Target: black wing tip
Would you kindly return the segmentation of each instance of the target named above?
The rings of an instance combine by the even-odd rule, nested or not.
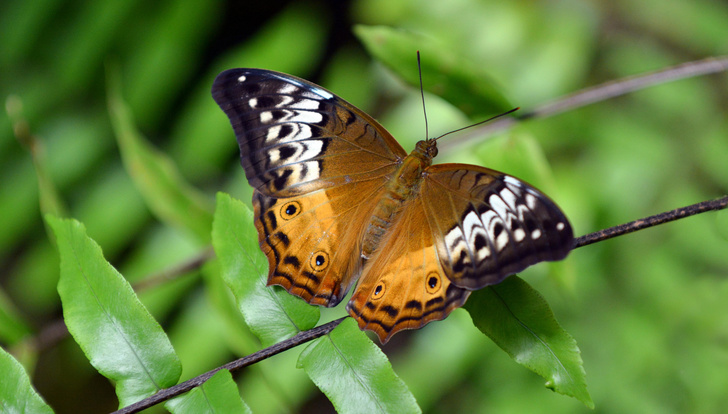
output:
[[[228,69],[224,71],[219,73],[215,78],[212,84],[211,91],[214,99],[219,103],[218,97],[222,97],[226,90],[230,88],[231,84],[231,79],[234,79],[234,83],[238,83],[238,79],[243,75],[246,74],[249,69],[237,68],[232,69]]]

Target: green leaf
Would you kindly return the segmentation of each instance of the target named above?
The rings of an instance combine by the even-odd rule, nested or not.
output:
[[[69,331],[93,366],[102,374],[114,382],[121,407],[134,403],[176,383],[181,373],[181,366],[169,340],[162,329],[140,302],[129,284],[104,258],[100,247],[86,235],[84,226],[76,220],[57,218],[49,215],[45,218],[55,234],[60,255],[61,268],[58,289],[63,308],[64,319]]]
[[[197,40],[208,38],[218,27],[224,3],[205,0],[194,0],[182,2],[164,2],[148,12],[147,18],[150,23],[133,35],[138,40],[124,46],[134,49],[134,54],[124,55],[124,82],[129,104],[138,118],[140,125],[146,125],[157,123],[171,112],[175,113],[180,93],[188,91],[192,83],[195,72],[201,65],[200,56],[204,55],[206,47],[204,43]]]
[[[494,81],[484,70],[461,57],[449,51],[447,47],[430,38],[410,32],[383,26],[369,26],[357,25],[353,30],[369,53],[382,62],[411,85],[419,88],[419,75],[416,59],[416,51],[421,51],[422,80],[424,89],[441,97],[457,107],[472,118],[480,118],[489,115],[500,113],[513,108]]]
[[[220,262],[223,278],[237,299],[238,306],[251,330],[261,341],[264,346],[269,346],[315,326],[319,318],[319,309],[308,304],[278,287],[266,287],[268,271],[267,260],[260,249],[251,211],[241,202],[233,199],[227,194],[217,193],[217,207],[213,224],[213,246]]]
[[[562,394],[574,397],[592,409],[594,404],[587,390],[585,375],[579,349],[574,339],[559,326],[548,304],[540,294],[524,281],[516,276],[511,276],[499,284],[482,289],[473,293],[464,307],[470,314],[475,325],[516,361],[546,379],[546,387]]]
[[[238,389],[229,371],[225,369],[221,369],[200,386],[181,396],[173,399],[166,403],[165,407],[175,414],[190,413],[199,414],[208,413],[251,413],[250,409],[240,397]]]
[[[53,413],[51,407],[47,405],[40,395],[35,391],[31,385],[30,380],[22,365],[8,353],[4,349],[0,348],[0,387],[0,413]]]
[[[331,333],[309,344],[300,356],[298,365],[303,368],[315,384],[323,391],[333,404],[338,413],[412,413],[421,412],[413,396],[404,383],[394,372],[387,358],[378,347],[361,332],[353,319],[347,318]]]
[[[0,288],[0,342],[7,344],[13,344],[20,340],[25,336],[31,334],[31,329],[23,319],[18,311],[8,297],[4,291]]]
[[[45,146],[42,140],[37,139],[33,136],[28,136],[28,149],[32,157],[34,167],[38,183],[40,210],[42,214],[52,214],[64,217],[67,213],[67,209],[49,172]]]
[[[108,103],[112,124],[125,167],[150,208],[159,219],[172,225],[189,230],[203,243],[209,243],[212,218],[211,212],[212,207],[207,198],[184,180],[173,161],[163,153],[152,147],[136,129],[128,107],[122,98],[117,73],[109,70]]]

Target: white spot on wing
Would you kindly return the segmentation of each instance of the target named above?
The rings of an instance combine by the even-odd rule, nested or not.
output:
[[[517,242],[521,242],[525,237],[525,232],[523,229],[519,228],[513,231],[514,240]]]
[[[248,103],[251,108],[256,108],[258,103],[257,100],[257,98],[251,98]]]
[[[512,210],[517,210],[517,199],[516,195],[510,190],[507,187],[500,191],[500,195],[501,197]]]
[[[269,128],[266,137],[266,142],[278,141],[282,142],[290,142],[307,139],[313,136],[310,126],[306,124],[298,123],[287,123],[285,124],[277,124]],[[283,125],[287,126],[286,130],[289,131],[287,135],[282,135]]]
[[[559,222],[558,224],[557,222],[556,229],[560,231],[564,230],[565,226],[566,225],[562,222]]]
[[[509,183],[515,185],[519,187],[522,186],[522,182],[515,178],[511,176],[505,175],[503,179],[506,183]]]
[[[464,238],[462,231],[459,227],[456,227],[451,230],[445,235],[445,243],[449,250],[454,250],[459,243],[461,243]]]
[[[305,176],[303,181],[311,181],[319,178],[320,174],[319,163],[318,161],[309,161],[304,163],[297,164],[301,166],[301,171],[303,171],[303,166],[306,165],[306,171]]]
[[[508,207],[504,201],[498,195],[494,194],[489,197],[489,202],[493,210],[502,218],[508,217],[509,212]]]
[[[445,241],[451,261],[458,261],[464,251],[467,258],[462,262],[465,264],[470,264],[469,255],[467,254],[468,248],[462,230],[459,226],[456,226],[445,235]]]
[[[509,240],[508,232],[506,230],[505,224],[496,212],[492,210],[488,210],[481,215],[483,223],[486,224],[488,232],[497,252],[501,251],[507,244]],[[503,228],[499,235],[495,238],[495,229],[498,224]]]
[[[282,80],[288,84],[287,87],[281,88],[279,91],[279,93],[289,94],[294,92],[298,88],[310,92],[326,99],[330,99],[334,98],[334,95],[315,85],[307,83],[302,82],[297,79],[285,76],[277,75],[274,74],[272,75]]]
[[[470,240],[472,239],[472,235],[474,231],[478,228],[482,228],[482,223],[476,212],[471,210],[468,214],[464,217],[462,225],[464,232],[465,239]]]
[[[309,110],[318,110],[320,107],[320,102],[315,100],[309,99],[301,99],[296,102],[293,102],[289,107],[291,108]]]
[[[286,181],[282,186],[282,188],[298,185],[318,179],[320,175],[319,163],[316,161],[306,162],[288,165],[279,170],[277,170],[275,174],[279,178],[288,173]]]
[[[540,229],[536,229],[532,231],[531,236],[532,239],[535,240],[539,238],[540,238],[542,233]]]
[[[247,78],[246,77],[245,75],[240,75],[237,80],[237,81],[241,83],[245,82]]]
[[[486,245],[476,252],[476,259],[480,262],[481,262],[490,256],[491,252],[487,245]]]
[[[298,88],[295,84],[289,82],[291,82],[292,81],[288,80],[289,83],[284,84],[277,92],[281,94],[292,94],[296,92]]]
[[[302,144],[303,150],[297,161],[302,161],[311,159],[321,154],[323,146],[323,142],[319,140],[309,140]]]
[[[271,165],[296,163],[309,160],[314,158],[322,153],[323,142],[319,140],[308,140],[301,142],[294,142],[275,148],[269,150],[268,155],[269,161]],[[281,149],[285,149],[287,153],[293,150],[292,154],[284,158],[281,155]]]
[[[279,108],[284,107],[286,107],[293,103],[295,103],[295,98],[294,98],[290,96],[279,96],[278,99],[280,99],[278,103],[275,104],[275,107]]]
[[[271,112],[269,111],[265,111],[267,112],[261,112],[260,117],[260,119],[261,123],[265,124],[270,123],[273,118],[273,116]]]
[[[508,243],[509,239],[508,234],[506,231],[501,231],[501,232],[495,240],[494,242],[497,251],[499,252],[505,248]]]
[[[323,116],[321,113],[309,111],[294,111],[289,115],[284,118],[287,121],[295,122],[314,123],[318,123],[323,120]]]
[[[305,124],[291,124],[296,127],[290,137],[292,139],[304,139],[309,138],[313,136],[310,125]]]
[[[280,132],[282,128],[282,125],[275,125],[268,130],[266,137],[266,141],[272,141],[280,139],[285,138],[280,136]]]

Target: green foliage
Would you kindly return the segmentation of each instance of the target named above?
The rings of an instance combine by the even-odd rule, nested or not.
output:
[[[412,413],[421,412],[407,386],[397,377],[385,355],[359,330],[355,321],[350,318],[341,323],[337,328],[328,335],[320,338],[308,345],[300,355],[298,366],[303,368],[313,381],[329,398],[339,413]]]
[[[53,413],[53,410],[47,405],[43,399],[32,387],[29,378],[22,365],[9,354],[4,349],[0,348],[0,372],[2,372],[0,379],[0,409],[4,413]]]
[[[266,287],[268,268],[267,260],[258,247],[258,236],[253,223],[252,212],[242,203],[224,194],[217,194],[218,206],[213,227],[213,244],[221,265],[221,275],[237,299],[239,308],[245,319],[246,323],[266,347],[287,339],[302,331],[313,328],[319,319],[319,311],[317,307],[310,306],[300,299],[289,294],[279,287],[273,288]]]
[[[544,298],[524,281],[516,276],[511,276],[501,283],[474,293],[465,306],[473,319],[474,324],[517,362],[547,379],[546,386],[559,393],[575,397],[591,408],[595,407],[586,388],[585,375],[579,350],[574,339],[558,325],[552,312]]]
[[[60,265],[61,269],[58,289],[63,307],[65,324],[71,334],[93,366],[102,374],[114,382],[121,407],[134,403],[176,383],[181,373],[181,365],[165,333],[139,301],[128,282],[105,261],[98,245],[86,236],[85,228],[75,220],[46,217],[54,232],[60,253]]]
[[[241,400],[236,384],[228,370],[222,369],[215,374],[199,387],[196,388],[186,394],[169,401],[165,406],[174,414],[192,413],[196,414],[211,413],[228,413],[232,414],[245,413],[252,413],[249,407]]]
[[[158,218],[164,222],[192,231],[201,242],[209,242],[210,238],[209,234],[212,222],[211,209],[204,196],[185,182],[180,175],[171,159],[150,146],[135,129],[128,106],[121,99],[118,75],[112,68],[109,75],[108,103],[112,122],[120,151],[126,169],[148,205]]]
[[[123,404],[175,383],[180,371],[169,345],[173,345],[188,378],[312,326],[319,309],[298,305],[274,305],[270,320],[289,328],[268,330],[264,322],[271,301],[298,301],[263,288],[266,260],[259,254],[249,210],[220,194],[213,223],[211,201],[221,189],[244,201],[250,199],[230,125],[209,95],[212,78],[230,67],[258,67],[283,71],[318,82],[377,117],[408,148],[423,135],[422,108],[416,82],[415,50],[421,50],[431,136],[476,122],[509,103],[526,109],[589,86],[699,58],[726,54],[728,5],[705,0],[589,2],[367,0],[337,3],[338,11],[303,1],[287,6],[204,0],[189,2],[97,2],[32,0],[0,2],[0,94],[13,116],[0,118],[0,373],[0,411],[14,411],[23,402],[27,411],[109,412],[119,405],[96,370],[113,377]],[[719,412],[728,404],[725,349],[728,284],[726,212],[696,217],[574,251],[562,264],[535,266],[520,275],[549,301],[525,303],[521,310],[538,309],[542,326],[567,354],[576,350],[560,328],[543,323],[553,315],[578,342],[593,401],[601,412]],[[520,123],[507,134],[443,150],[436,161],[479,164],[512,173],[543,189],[566,211],[578,235],[727,193],[728,184],[727,75],[721,74],[666,84],[549,118]],[[390,405],[398,394],[410,412],[412,396],[424,412],[589,412],[587,390],[580,382],[575,391],[555,379],[552,386],[579,399],[543,391],[541,378],[516,363],[476,329],[463,310],[418,331],[400,333],[382,349],[393,368],[361,333],[345,325],[301,350],[292,350],[235,374],[241,395],[254,413],[324,411],[328,397],[341,411],[358,409],[347,398],[369,398]],[[202,387],[166,405],[170,410],[245,409],[228,374],[220,373]],[[153,275],[198,256],[212,238],[218,256],[199,271],[184,271],[172,280]],[[53,221],[61,234],[57,249],[46,234],[43,213],[76,218],[85,225],[89,238],[76,221]],[[61,308],[73,336],[53,342],[50,329]],[[382,373],[367,377],[376,393],[360,393],[364,383],[344,386],[344,378],[368,375],[367,367]],[[508,284],[472,296],[469,311],[493,309],[494,302],[479,300]],[[328,383],[311,371],[341,368],[342,384]],[[537,295],[514,279],[517,303]],[[320,310],[323,322],[344,315],[342,307]],[[24,121],[34,146],[13,137]],[[102,283],[96,304],[85,293],[94,283]],[[119,273],[133,283],[151,283],[134,294]],[[82,267],[68,268],[68,252],[84,252],[73,259]],[[345,350],[350,356],[335,363],[331,350]],[[578,354],[564,359],[579,373]],[[91,279],[81,279],[82,269],[96,269]],[[251,284],[264,295],[247,297]],[[288,322],[283,315],[302,317],[304,322]],[[494,319],[489,310],[475,325]],[[23,362],[37,394],[17,361]],[[121,356],[139,351],[139,360]],[[459,138],[448,136],[441,148]],[[340,365],[361,359],[364,365]],[[130,391],[130,380],[143,389]]]
[[[412,64],[412,50],[420,50],[422,57],[421,64],[423,88],[440,96],[467,115],[473,117],[497,114],[513,108],[493,80],[482,67],[478,67],[460,56],[450,53],[445,46],[432,39],[384,26],[361,26],[355,26],[354,31],[372,56],[382,62],[413,87],[418,88],[420,81],[418,67]]]

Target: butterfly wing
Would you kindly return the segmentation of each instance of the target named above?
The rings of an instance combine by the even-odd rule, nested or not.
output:
[[[313,83],[282,73],[256,69],[232,69],[221,73],[215,80],[212,89],[213,98],[230,119],[240,148],[241,162],[249,182],[254,189],[254,205],[260,244],[269,261],[269,284],[278,284],[312,304],[335,306],[346,293],[358,274],[361,234],[379,193],[406,153],[388,132],[365,113]]]
[[[317,85],[290,75],[260,69],[232,69],[223,72],[215,79],[212,89],[213,98],[230,119],[240,148],[241,162],[251,186],[266,196],[277,197],[289,197],[362,179],[389,174],[407,154],[390,134],[368,115]]]
[[[566,217],[553,201],[530,185],[511,176],[489,169],[471,165],[455,164],[440,164],[427,168],[421,190],[421,195],[426,212],[425,216],[434,233],[439,258],[448,278],[457,286],[471,290],[498,283],[506,277],[540,261],[562,260],[574,246],[572,229]]]
[[[253,200],[256,227],[259,235],[259,243],[269,262],[269,285],[279,285],[310,303],[325,306],[334,306],[342,300],[359,273],[361,261],[360,257],[362,233],[366,222],[361,217],[369,217],[384,184],[384,180],[371,180],[353,183],[328,189],[322,189],[303,195],[287,198],[277,198],[269,197],[258,191],[254,192]],[[352,195],[358,196],[352,200]]]
[[[569,222],[554,202],[531,186],[515,178],[496,171],[472,165],[445,164],[427,167],[419,196],[405,205],[378,248],[364,267],[360,281],[346,308],[361,328],[375,332],[383,344],[399,330],[419,328],[432,321],[444,319],[452,310],[463,305],[472,291],[501,281],[510,274],[516,273],[537,262],[563,259],[573,247],[573,234]]]
[[[469,290],[458,287],[447,278],[440,259],[434,232],[426,217],[427,212],[422,199],[418,198],[410,201],[404,208],[383,239],[379,247],[365,265],[358,284],[347,306],[348,313],[357,320],[360,328],[375,332],[382,343],[386,343],[392,335],[403,329],[417,329],[432,321],[444,319],[453,310],[463,305],[470,294]]]

